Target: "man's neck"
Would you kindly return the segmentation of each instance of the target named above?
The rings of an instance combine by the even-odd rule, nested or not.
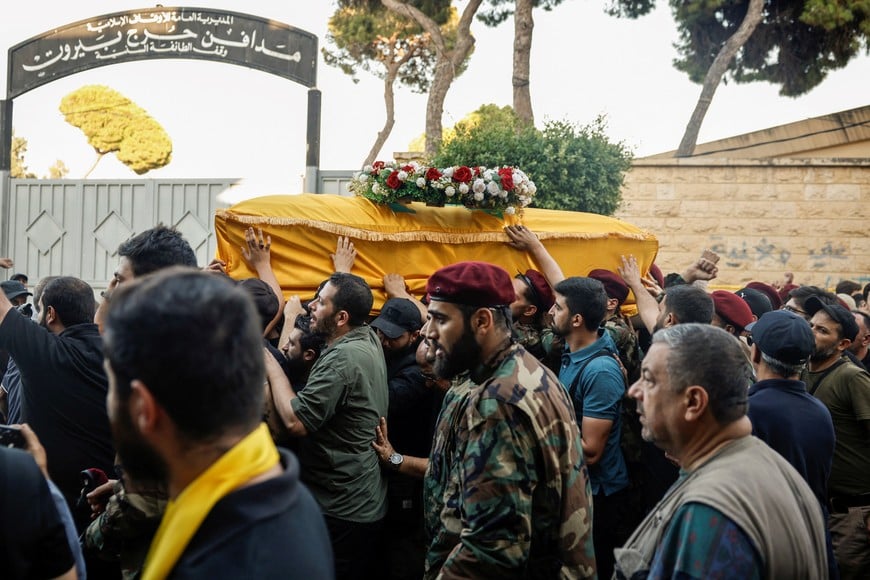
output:
[[[594,333],[584,328],[581,330],[577,330],[569,335],[566,339],[566,344],[568,345],[569,351],[573,353],[594,343],[598,338],[597,329]]]
[[[211,466],[223,455],[242,440],[247,434],[224,435],[217,440],[199,444],[179,443],[167,463],[169,474],[168,491],[170,499],[176,499],[181,492]]]
[[[326,342],[327,346],[332,346],[336,342],[345,336],[357,327],[353,327],[346,325],[337,328],[335,332],[332,336],[328,338]]]
[[[711,424],[695,436],[693,442],[689,442],[685,447],[678,452],[672,453],[683,469],[690,471],[698,467],[725,445],[733,441],[752,434],[752,426],[749,418],[745,416],[723,427],[711,419]]]
[[[768,380],[799,380],[799,375],[785,376],[780,375],[774,372],[765,364],[762,363],[755,365],[755,368],[757,381]]]
[[[820,372],[825,370],[829,368],[833,365],[840,359],[842,355],[842,351],[837,351],[830,357],[821,361],[815,361],[811,359],[808,364],[808,370],[811,372]]]

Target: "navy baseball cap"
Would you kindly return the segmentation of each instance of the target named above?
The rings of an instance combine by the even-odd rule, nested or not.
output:
[[[774,310],[763,314],[756,322],[749,324],[745,329],[751,333],[752,343],[757,345],[761,352],[777,360],[787,364],[801,364],[806,362],[815,349],[815,339],[809,323],[802,317],[792,312],[784,310]]]

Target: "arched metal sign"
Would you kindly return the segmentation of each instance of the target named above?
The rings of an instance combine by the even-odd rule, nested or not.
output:
[[[9,49],[7,89],[7,100],[0,102],[0,171],[10,170],[12,99],[42,85],[66,76],[98,67],[140,60],[163,59],[199,59],[230,63],[278,75],[309,87],[306,174],[307,182],[313,169],[315,178],[319,163],[320,93],[316,88],[317,36],[280,22],[240,13],[187,7],[154,7],[103,15],[69,24],[34,37]]]

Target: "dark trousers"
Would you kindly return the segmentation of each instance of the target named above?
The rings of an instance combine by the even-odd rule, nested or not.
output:
[[[597,574],[599,579],[608,579],[613,576],[615,560],[614,549],[623,546],[630,536],[637,522],[635,517],[632,513],[629,495],[629,489],[624,489],[607,496],[602,493],[593,496],[593,541],[597,567]]]
[[[374,556],[382,534],[383,521],[364,523],[353,522],[339,519],[328,516],[323,516],[330,536],[334,557],[336,580],[366,580],[375,578],[374,567]]]

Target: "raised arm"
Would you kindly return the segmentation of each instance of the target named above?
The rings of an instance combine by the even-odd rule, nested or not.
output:
[[[520,225],[511,225],[504,228],[505,232],[510,239],[509,245],[517,250],[524,251],[530,254],[551,286],[553,287],[558,283],[565,279],[565,277],[560,267],[552,256],[551,256],[535,233],[524,226]]]
[[[633,255],[621,257],[621,263],[618,267],[618,272],[632,291],[635,297],[636,303],[640,317],[648,331],[652,333],[655,327],[659,312],[659,306],[657,301],[647,290],[641,278],[639,267],[636,259]]]
[[[268,335],[279,321],[284,307],[284,298],[282,290],[272,268],[270,251],[271,245],[271,235],[264,236],[261,227],[256,234],[252,226],[245,231],[246,246],[241,246],[241,252],[243,257],[257,273],[258,277],[272,289],[278,300],[278,307],[277,312],[264,331],[264,336]]]

